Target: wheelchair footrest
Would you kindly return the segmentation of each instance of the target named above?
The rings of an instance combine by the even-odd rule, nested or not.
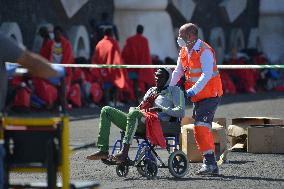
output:
[[[110,159],[103,159],[101,160],[104,164],[109,165],[117,165],[116,161],[114,161]]]

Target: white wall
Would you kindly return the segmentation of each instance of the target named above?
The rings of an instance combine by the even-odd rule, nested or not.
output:
[[[195,8],[195,4],[193,0],[172,0],[172,2],[175,6],[186,19],[186,20],[190,20],[193,14],[193,12]]]
[[[16,42],[20,45],[23,45],[23,39],[22,35],[21,30],[17,22],[5,22],[1,24],[0,31],[8,37],[15,41]]]
[[[225,35],[223,29],[219,27],[215,27],[217,28],[212,28],[211,33],[210,31],[210,36],[209,41],[210,45],[214,48],[216,54],[216,58],[217,64],[222,64],[225,54]]]
[[[261,43],[263,50],[267,55],[273,63],[284,63],[284,50],[283,52],[284,46],[284,1],[282,0],[261,0],[260,3],[260,13],[259,28],[259,32]]]
[[[114,22],[117,26],[119,31],[121,48],[123,48],[126,38],[136,33],[136,27],[139,23],[144,26],[144,35],[148,38],[150,47],[151,54],[157,54],[162,60],[167,56],[173,57],[173,58],[178,56],[177,51],[171,19],[167,12],[165,11],[168,1],[166,0],[145,1],[137,0],[114,0],[115,7],[114,18]]]
[[[88,2],[88,0],[61,0],[62,5],[68,18],[70,18],[76,14],[80,9],[80,8]]]

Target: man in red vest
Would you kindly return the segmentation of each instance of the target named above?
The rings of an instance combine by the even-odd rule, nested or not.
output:
[[[198,148],[202,153],[204,158],[202,168],[196,173],[200,175],[210,175],[219,174],[219,170],[215,158],[215,146],[211,130],[213,118],[221,97],[223,93],[220,75],[217,68],[216,63],[215,50],[206,43],[198,38],[198,30],[197,26],[191,23],[188,23],[180,27],[179,32],[178,43],[181,48],[176,69],[174,70],[172,79],[170,85],[175,85],[184,74],[186,79],[185,84],[185,88],[187,97],[190,98],[194,105],[193,114],[193,118],[195,119],[194,128],[194,135]]]
[[[142,25],[138,25],[136,31],[137,33],[127,39],[124,48],[122,52],[122,57],[125,63],[125,64],[140,65],[148,65],[152,64],[151,56],[148,42],[147,38],[143,36],[144,27]],[[140,87],[141,92],[144,93],[145,87],[146,84],[146,89],[155,85],[154,76],[154,69],[129,69],[128,75],[132,82],[136,98],[136,101],[138,101],[139,95],[139,90],[138,90]]]

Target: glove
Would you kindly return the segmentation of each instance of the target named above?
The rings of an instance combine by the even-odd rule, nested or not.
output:
[[[57,71],[58,75],[57,77],[51,77],[47,79],[54,85],[58,85],[60,83],[60,79],[64,77],[65,75],[65,70],[63,66],[53,65],[51,65],[53,69]]]
[[[6,64],[5,67],[6,65],[6,70],[9,77],[13,75],[14,75],[14,74],[16,70],[19,66],[20,65],[14,64]]]
[[[188,89],[186,92],[186,96],[189,97],[191,97],[195,95],[194,91],[192,89]]]
[[[52,66],[51,64],[52,68],[58,72],[58,76],[59,78],[63,78],[65,75],[65,70],[63,66],[55,65],[52,64]]]

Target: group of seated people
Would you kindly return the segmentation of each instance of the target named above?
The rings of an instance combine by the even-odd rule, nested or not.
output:
[[[250,93],[255,93],[259,91],[284,91],[284,85],[283,76],[281,76],[280,70],[272,69],[224,69],[220,71],[223,88],[225,94]],[[255,49],[245,49],[237,53],[236,49],[231,51],[233,52],[229,56],[224,59],[223,65],[267,65],[271,64],[266,56],[261,52],[259,52]]]
[[[154,69],[110,69],[72,68],[66,68],[65,84],[66,88],[66,99],[68,109],[77,108],[84,106],[93,107],[106,105],[117,106],[127,104],[137,105],[142,97],[146,90],[154,85],[154,79],[153,77]],[[144,61],[148,64],[176,64],[175,60],[168,57],[163,61],[157,56],[149,57],[147,41],[142,35],[143,31],[143,26],[137,25],[137,34],[127,40],[124,49],[120,52],[119,46],[116,40],[112,38],[112,31],[106,31],[105,36],[96,46],[95,52],[90,61],[83,57],[74,58],[70,42],[64,37],[62,28],[58,26],[54,27],[54,38],[51,38],[49,33],[46,28],[39,31],[43,39],[42,47],[40,50],[40,54],[51,62],[63,64],[69,63],[86,64],[134,64],[129,60],[139,59],[142,65]],[[23,76],[15,76],[10,77],[9,92],[7,103],[7,107],[16,110],[41,110],[52,109],[58,105],[59,101],[58,82],[33,77]],[[265,91],[269,90],[284,91],[284,85],[283,78],[277,69],[220,69],[220,72],[224,93],[230,95],[244,92],[249,93],[255,93],[258,91]],[[233,49],[230,55],[224,60],[223,64],[234,65],[243,65],[250,64],[259,65],[270,64],[264,54],[254,49],[247,49],[240,52]],[[145,60],[133,56],[133,46],[137,40],[143,42],[146,49],[142,51],[148,52],[147,57],[145,54]],[[109,53],[102,55],[102,49],[109,49]],[[108,56],[107,60],[102,60],[101,56]],[[180,82],[181,89],[183,85],[182,78]],[[113,51],[117,52],[113,57]]]
[[[65,79],[65,90],[67,106],[66,108],[70,110],[73,108],[88,107],[94,107],[106,105],[117,106],[131,103],[133,105],[137,105],[136,100],[133,96],[133,93],[126,90],[119,90],[111,83],[103,81],[105,80],[100,75],[100,69],[82,68],[67,68]],[[6,104],[7,108],[11,108],[16,111],[28,110],[37,111],[55,109],[59,104],[59,98],[62,94],[59,90],[60,85],[59,80],[49,80],[33,77],[27,74],[19,76],[15,75],[9,77],[9,84],[8,93],[9,93]],[[90,63],[84,58],[82,57],[74,60],[79,64],[86,64]],[[145,86],[139,89],[140,94],[145,93],[145,90],[152,86]],[[128,72],[124,68],[123,71]]]
[[[97,69],[81,68],[73,68],[67,67],[65,77],[65,89],[67,108],[75,107],[78,108],[84,106],[118,105],[122,102],[129,102],[136,104],[143,93],[150,87],[154,85],[154,76],[153,78],[154,69],[147,69],[143,70],[143,78],[139,73],[141,69],[121,69],[101,68]],[[59,26],[55,26],[52,32],[55,36],[51,38],[50,31],[44,27],[38,31],[43,40],[41,49],[39,50],[40,55],[47,59],[52,63],[63,64],[129,64],[151,64],[150,54],[146,37],[142,36],[143,30],[143,26],[137,25],[137,34],[129,38],[122,52],[120,50],[118,43],[113,36],[113,31],[110,29],[106,29],[104,38],[99,41],[90,60],[83,56],[75,58],[73,53],[71,44],[67,38],[63,35],[63,29]],[[63,95],[58,93],[58,81],[37,78],[25,76],[11,76],[9,84],[9,98],[7,102],[7,107],[11,107],[16,110],[29,109],[53,109],[59,102],[59,96]],[[148,60],[143,60],[143,58],[133,57],[135,47],[136,41],[140,41],[140,51],[146,53],[142,55]],[[135,58],[143,62],[134,61],[130,61]],[[142,43],[145,48],[141,49]]]

